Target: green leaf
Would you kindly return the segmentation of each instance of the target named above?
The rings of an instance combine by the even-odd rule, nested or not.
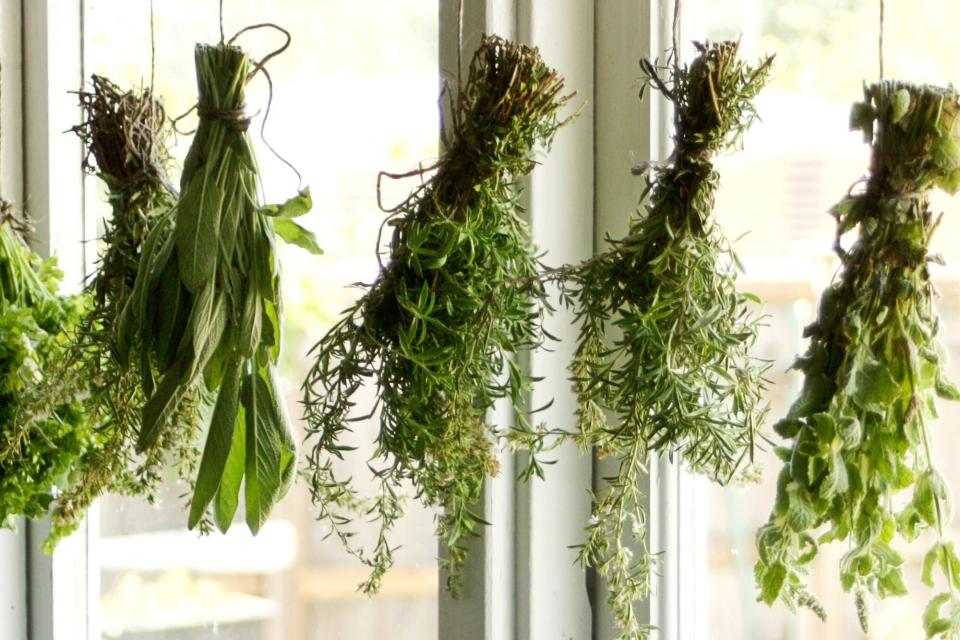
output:
[[[815,509],[803,490],[797,483],[793,483],[788,489],[789,495],[789,505],[787,515],[787,519],[790,527],[793,531],[800,532],[804,531],[814,526],[818,517]]]
[[[829,499],[835,496],[844,494],[849,489],[849,483],[846,464],[841,454],[838,450],[833,457],[827,477],[820,488],[820,497],[824,499]]]
[[[924,557],[922,568],[921,581],[927,586],[932,588],[934,586],[933,573],[933,568],[940,559],[941,553],[941,543],[936,543],[928,550]]]
[[[242,175],[240,171],[231,171],[226,174],[225,179],[221,187],[224,193],[224,198],[219,231],[219,244],[221,264],[227,265],[232,263],[238,240],[241,222],[249,214],[244,198],[245,194],[241,191]]]
[[[218,291],[212,283],[205,287],[195,302],[189,324],[189,332],[192,337],[193,351],[194,356],[191,361],[187,374],[186,380],[191,384],[198,379],[214,357],[218,354],[222,357],[226,357],[226,350],[221,348],[221,340],[226,329],[228,321],[226,304],[224,295]]]
[[[183,374],[183,362],[179,359],[163,376],[153,395],[144,406],[142,412],[142,422],[137,441],[137,451],[142,452],[152,447],[158,438],[169,415],[182,395],[181,383]]]
[[[210,424],[204,449],[195,483],[193,496],[191,500],[188,522],[188,528],[193,529],[201,520],[209,503],[214,497],[219,487],[231,448],[238,412],[241,374],[238,361],[234,360],[227,367]]]
[[[898,385],[891,375],[890,370],[882,364],[876,361],[868,361],[860,368],[855,378],[855,385],[854,396],[866,405],[873,404],[885,408],[899,397],[900,390]]]
[[[180,283],[177,259],[168,261],[161,277],[155,294],[157,307],[164,311],[147,320],[154,323],[155,349],[158,367],[162,370],[168,368],[173,362],[180,347],[180,341],[184,334],[189,313],[189,294]]]
[[[244,407],[240,406],[238,412],[229,454],[223,472],[215,500],[214,511],[214,520],[219,530],[224,533],[230,528],[239,503],[239,494],[246,463],[246,419]]]
[[[220,220],[223,194],[216,182],[215,173],[228,163],[229,150],[223,149],[223,158],[209,160],[202,170],[185,185],[178,207],[175,235],[180,276],[185,287],[194,295],[212,281],[218,257]]]
[[[277,218],[288,219],[299,217],[307,213],[311,210],[313,205],[309,187],[305,187],[298,195],[291,198],[282,204],[278,205],[274,204],[261,207],[260,212],[268,216]]]
[[[951,601],[952,597],[950,593],[940,593],[930,600],[925,609],[923,616],[923,625],[928,638],[931,638],[950,629],[950,619],[940,618],[940,611],[943,605]]]
[[[238,345],[241,355],[248,358],[253,358],[262,337],[262,314],[263,308],[256,278],[247,280],[244,284],[246,288],[243,294],[243,305],[241,311],[238,336]]]
[[[761,600],[770,606],[776,601],[780,594],[787,576],[787,568],[782,562],[776,562],[766,567],[763,573],[761,588]]]
[[[929,474],[925,473],[918,478],[915,486],[913,498],[911,504],[923,521],[929,526],[935,525],[936,521],[936,497],[931,483]]]
[[[273,223],[276,233],[286,242],[302,248],[315,255],[322,255],[323,251],[317,242],[315,234],[289,219],[279,218],[274,218]]]
[[[960,400],[960,389],[954,384],[943,376],[939,375],[936,381],[936,392],[939,397],[947,400],[951,400],[955,401]]]
[[[289,488],[294,464],[295,450],[288,419],[277,397],[272,374],[263,367],[246,378],[245,384],[247,441],[245,484],[245,499],[247,523],[252,533],[256,534],[263,525],[273,507]]]
[[[281,347],[281,329],[279,316],[273,303],[269,301],[265,301],[263,305],[263,317],[268,321],[262,324],[262,343],[270,348],[270,361],[275,364],[279,358]]]
[[[890,100],[891,113],[890,120],[893,124],[899,122],[908,112],[910,107],[911,99],[910,91],[906,89],[900,89],[892,94]]]
[[[855,103],[852,108],[850,120],[850,129],[863,131],[865,141],[871,142],[873,137],[873,124],[876,117],[876,113],[874,109],[870,104],[864,103]]]
[[[903,581],[902,572],[898,569],[893,569],[883,574],[879,580],[878,591],[880,597],[902,596],[908,593],[907,587]]]
[[[859,446],[863,437],[863,430],[860,422],[856,417],[850,416],[844,416],[840,418],[838,425],[838,430],[842,440],[844,449],[848,450],[853,449]]]

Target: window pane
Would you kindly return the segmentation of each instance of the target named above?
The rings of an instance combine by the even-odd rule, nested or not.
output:
[[[743,54],[749,59],[776,52],[772,81],[756,102],[761,119],[746,138],[745,149],[718,162],[723,182],[717,200],[717,217],[731,239],[749,231],[736,245],[747,270],[741,286],[764,297],[771,324],[763,333],[756,354],[773,360],[769,398],[772,408],[767,427],[784,415],[802,382],[801,375],[786,370],[807,345],[800,332],[814,317],[820,292],[831,280],[839,263],[832,254],[834,219],[826,212],[866,170],[870,151],[859,133],[847,131],[850,104],[862,98],[862,82],[877,79],[878,3],[874,0],[700,0],[696,16],[707,23],[707,33],[712,40],[742,36]],[[763,481],[757,485],[708,489],[710,510],[703,522],[709,529],[709,637],[775,640],[793,638],[843,639],[861,637],[852,595],[843,592],[839,583],[839,558],[846,550],[843,544],[825,544],[811,569],[810,586],[829,611],[826,625],[805,610],[793,616],[780,603],[771,609],[757,602],[752,570],[756,556],[754,536],[771,510],[780,464],[770,452],[762,454]],[[944,85],[960,76],[960,61],[949,29],[941,28],[960,19],[960,6],[935,0],[916,0],[910,3],[887,3],[885,76]],[[937,193],[933,206],[946,212],[932,247],[945,255],[949,267],[934,267],[933,276],[943,295],[937,304],[946,329],[940,336],[953,354],[952,362],[960,362],[960,281],[956,265],[960,264],[960,209],[955,201]],[[916,543],[895,545],[905,553],[910,596],[874,603],[870,639],[923,639],[921,615],[933,591],[918,582],[922,555],[930,541],[929,536]],[[960,486],[960,432],[953,428],[960,415],[957,405],[941,401],[941,419],[933,425],[938,466],[954,487]],[[950,370],[956,380],[960,372],[955,363]]]
[[[300,220],[316,232],[326,255],[312,258],[299,249],[282,247],[285,344],[280,368],[292,417],[301,415],[299,385],[311,361],[305,354],[357,292],[346,285],[372,279],[378,270],[373,251],[383,214],[377,209],[375,185],[378,170],[404,171],[437,153],[437,3],[420,0],[279,0],[269,3],[234,0],[225,3],[227,37],[246,24],[274,21],[292,32],[292,48],[268,64],[275,91],[266,129],[267,141],[300,170],[314,197],[314,211]],[[355,589],[366,573],[314,519],[316,512],[302,483],[298,484],[255,539],[249,535],[240,517],[226,537],[216,533],[204,539],[186,530],[184,487],[170,481],[157,504],[113,497],[101,501],[97,558],[101,572],[99,620],[104,638],[184,640],[217,636],[236,640],[436,638],[438,579],[432,513],[410,506],[392,541],[402,546],[378,596],[369,600]],[[86,72],[103,74],[125,87],[150,82],[149,3],[145,0],[85,0]],[[156,3],[156,88],[172,115],[187,111],[196,99],[192,45],[219,40],[217,1],[165,0]],[[265,145],[258,132],[267,104],[267,84],[259,77],[248,88],[248,110],[259,113],[250,129],[262,170],[266,202],[278,202],[294,194],[297,178]],[[283,41],[275,34],[258,31],[244,36],[241,42],[256,59]],[[88,183],[89,207],[103,215],[107,209],[101,185],[93,178]],[[361,451],[342,472],[361,480],[369,475]],[[369,451],[375,425],[360,423],[355,444]],[[384,198],[399,198],[411,184],[389,186]],[[191,137],[179,139],[175,155],[182,160]],[[356,524],[360,537],[373,535],[374,525]],[[189,117],[181,127],[193,127]]]

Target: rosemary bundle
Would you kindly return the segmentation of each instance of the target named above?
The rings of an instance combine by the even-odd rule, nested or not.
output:
[[[823,617],[822,608],[806,590],[802,577],[821,544],[836,540],[849,547],[839,566],[843,589],[854,592],[861,625],[867,630],[869,594],[881,598],[904,595],[903,558],[893,545],[898,537],[911,542],[926,528],[937,535],[923,562],[923,582],[932,587],[936,569],[946,585],[930,602],[922,619],[928,637],[956,638],[960,633],[960,559],[945,535],[953,510],[949,490],[933,461],[930,423],[936,416],[935,398],[960,399],[960,391],[945,379],[945,351],[938,341],[939,322],[933,303],[935,291],[930,279],[928,245],[939,220],[929,208],[928,191],[937,187],[954,194],[960,185],[960,96],[952,90],[887,81],[865,88],[865,101],[854,106],[852,122],[872,145],[871,171],[865,189],[843,199],[831,210],[837,221],[836,251],[843,266],[838,279],[822,293],[817,320],[804,330],[811,344],[794,366],[806,376],[802,392],[787,414],[774,428],[788,442],[776,451],[784,463],[770,520],[757,533],[759,556],[755,571],[761,599],[770,604],[779,598],[790,607],[809,605]],[[840,236],[856,229],[858,238],[848,251],[841,246]]]
[[[575,438],[581,446],[618,459],[618,469],[605,490],[594,496],[593,512],[578,559],[595,570],[609,582],[609,598],[622,638],[646,637],[650,630],[636,620],[633,604],[649,595],[651,559],[646,546],[646,516],[640,484],[650,454],[680,454],[690,470],[725,484],[752,458],[755,434],[765,412],[761,402],[766,364],[748,355],[761,319],[747,308],[757,298],[737,291],[735,280],[739,264],[729,243],[711,216],[719,177],[710,160],[716,153],[737,145],[756,116],[752,102],[765,83],[772,58],[764,59],[755,67],[740,61],[737,42],[697,44],[698,56],[687,66],[673,68],[668,83],[649,60],[642,63],[650,83],[674,105],[675,151],[667,161],[651,165],[644,213],[632,220],[626,237],[610,241],[611,250],[557,275],[563,286],[565,303],[574,308],[581,328],[571,370],[578,401],[578,428]]]
[[[46,515],[59,486],[71,473],[77,460],[84,454],[92,436],[92,429],[77,393],[83,386],[77,371],[68,365],[70,336],[77,329],[86,310],[86,296],[60,296],[57,291],[62,275],[53,258],[41,259],[23,241],[28,227],[14,216],[8,203],[0,200],[0,526],[12,526],[16,517],[40,518]],[[48,386],[44,382],[53,375],[57,376],[58,385]]]
[[[374,593],[393,558],[387,535],[403,511],[405,483],[411,482],[420,502],[443,511],[437,518],[437,534],[448,549],[449,588],[456,593],[460,568],[466,557],[463,537],[476,534],[484,520],[472,510],[481,495],[484,479],[498,472],[494,444],[501,430],[486,419],[489,411],[501,397],[519,408],[531,381],[508,356],[542,343],[541,319],[547,305],[543,286],[519,286],[519,282],[537,281],[538,264],[527,224],[522,220],[515,183],[534,169],[534,147],[549,144],[562,123],[558,115],[571,96],[563,95],[563,79],[544,64],[537,50],[491,36],[483,39],[470,64],[467,78],[453,107],[451,135],[431,177],[391,214],[386,223],[393,227],[389,259],[372,285],[313,349],[316,360],[304,383],[309,436],[315,440],[310,457],[313,498],[325,520],[349,550],[372,570],[362,589]],[[375,451],[370,462],[380,486],[373,500],[365,500],[351,479],[338,478],[333,464],[352,448],[343,442],[353,420],[354,395],[369,383],[377,395],[369,415],[380,409]],[[347,526],[352,515],[379,520],[379,536],[373,550],[354,545]],[[516,429],[528,429],[528,418],[520,410]]]
[[[118,331],[118,345],[122,360],[129,364],[134,344],[139,344],[141,382],[148,398],[143,408],[136,449],[143,452],[155,446],[183,400],[199,392],[209,428],[192,495],[188,526],[207,525],[208,510],[221,531],[229,529],[238,506],[240,486],[243,480],[246,522],[252,533],[259,531],[276,502],[285,494],[294,479],[296,448],[274,368],[280,351],[281,302],[275,232],[315,248],[311,235],[289,219],[307,212],[312,204],[306,191],[280,206],[261,206],[258,201],[259,179],[244,112],[244,87],[252,76],[250,60],[240,48],[222,43],[214,46],[198,45],[195,54],[199,93],[197,133],[184,163],[179,201],[158,220],[144,244],[134,288],[125,306]]]
[[[74,129],[88,151],[84,169],[98,176],[106,184],[111,213],[101,240],[103,247],[97,272],[87,286],[93,304],[75,335],[72,362],[86,383],[84,409],[96,428],[95,437],[75,465],[71,479],[58,496],[53,509],[53,529],[46,545],[50,550],[59,538],[75,529],[94,500],[107,492],[152,497],[171,452],[181,466],[180,473],[187,478],[195,466],[195,433],[199,426],[195,398],[181,403],[158,439],[140,455],[135,449],[141,409],[147,400],[137,372],[123,366],[115,338],[120,316],[134,286],[142,247],[148,234],[160,218],[175,202],[175,190],[167,183],[169,125],[162,104],[150,91],[124,92],[106,78],[93,75],[91,90],[78,92],[85,120]],[[140,351],[138,343],[130,351]]]

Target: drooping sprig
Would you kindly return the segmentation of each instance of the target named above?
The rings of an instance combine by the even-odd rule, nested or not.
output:
[[[873,149],[870,172],[865,188],[844,198],[831,211],[837,221],[836,251],[843,268],[835,282],[822,293],[817,320],[804,330],[811,344],[794,366],[806,376],[801,394],[775,429],[787,442],[776,450],[784,465],[778,480],[777,498],[768,522],[757,533],[759,557],[755,572],[761,599],[770,604],[781,598],[789,607],[812,601],[802,578],[822,544],[837,540],[849,548],[839,564],[842,588],[854,592],[862,627],[868,628],[868,598],[906,595],[902,556],[894,546],[898,539],[911,543],[924,529],[933,529],[937,540],[923,561],[923,582],[932,587],[936,571],[945,585],[928,606],[922,620],[928,637],[960,638],[960,560],[945,533],[952,516],[952,502],[946,482],[934,464],[931,424],[936,416],[936,397],[960,400],[960,391],[945,378],[945,350],[937,339],[940,323],[934,307],[935,288],[930,280],[928,247],[939,220],[929,208],[929,192],[936,187],[954,194],[960,186],[960,96],[952,90],[887,81],[865,87],[865,100],[853,107],[852,126],[862,130]],[[841,236],[855,230],[858,236],[849,250],[842,247]]]
[[[545,65],[537,50],[495,37],[485,37],[471,62],[467,78],[453,105],[446,149],[428,180],[392,213],[387,223],[392,229],[389,257],[376,280],[314,348],[315,362],[304,383],[306,416],[313,445],[309,459],[313,496],[321,517],[372,571],[363,589],[375,592],[393,557],[388,534],[403,511],[405,483],[411,482],[419,502],[441,510],[436,531],[448,550],[449,587],[456,591],[458,571],[465,558],[464,537],[476,534],[484,520],[474,510],[485,479],[498,471],[494,442],[504,430],[488,421],[488,412],[501,397],[518,407],[517,430],[530,428],[522,407],[530,382],[509,355],[538,346],[544,338],[540,323],[547,305],[527,224],[521,218],[516,182],[535,168],[534,148],[549,145],[563,121],[558,114],[571,97],[563,93],[563,79]],[[351,480],[338,477],[334,464],[350,450],[344,440],[354,421],[355,396],[367,384],[375,392],[375,402],[361,413],[377,416],[376,449],[370,463],[379,479],[379,495],[367,500]],[[371,551],[354,545],[347,523],[356,515],[379,520],[380,536]]]
[[[766,408],[761,401],[767,365],[748,354],[756,338],[760,318],[748,305],[757,299],[736,289],[737,258],[711,214],[720,177],[711,162],[714,155],[737,144],[756,116],[752,102],[765,83],[772,58],[765,58],[753,67],[739,59],[737,42],[697,44],[698,56],[687,66],[672,68],[667,81],[650,61],[642,63],[650,84],[674,105],[674,151],[667,161],[646,166],[649,199],[623,238],[609,241],[610,251],[557,273],[566,303],[575,310],[580,331],[571,370],[578,399],[578,428],[575,438],[583,448],[617,460],[618,467],[608,486],[594,496],[593,513],[578,555],[582,564],[596,569],[609,585],[609,598],[622,639],[647,637],[650,629],[637,620],[635,603],[649,596],[653,562],[647,546],[645,500],[640,484],[651,454],[676,455],[692,470],[724,485],[752,459],[755,438]]]

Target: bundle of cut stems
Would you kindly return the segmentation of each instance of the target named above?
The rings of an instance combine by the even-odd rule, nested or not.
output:
[[[122,359],[127,362],[139,344],[141,382],[147,394],[137,444],[138,451],[149,451],[163,436],[178,407],[193,394],[201,393],[209,428],[192,495],[188,524],[191,528],[206,523],[209,513],[221,531],[231,527],[243,482],[246,522],[251,532],[258,532],[276,503],[291,486],[296,465],[296,448],[274,368],[280,351],[281,312],[279,262],[275,246],[275,231],[302,243],[309,234],[290,219],[310,210],[309,194],[305,191],[281,207],[259,205],[259,178],[244,111],[244,89],[252,76],[250,60],[239,47],[224,43],[196,46],[199,126],[184,165],[178,202],[158,222],[145,241],[134,288],[125,306],[117,337]]]
[[[316,361],[304,384],[306,416],[314,443],[310,457],[313,496],[322,516],[350,550],[372,569],[363,589],[375,592],[393,556],[387,535],[403,511],[406,487],[411,484],[418,500],[441,511],[436,529],[447,550],[448,587],[456,593],[460,567],[466,556],[464,537],[476,534],[484,520],[474,511],[485,479],[499,471],[494,446],[501,429],[488,421],[488,412],[501,397],[520,408],[530,381],[508,355],[538,346],[544,337],[540,325],[545,306],[543,287],[518,286],[538,274],[536,252],[520,210],[515,183],[535,167],[534,147],[549,144],[563,121],[557,116],[570,97],[563,94],[563,80],[543,62],[537,50],[495,37],[485,37],[471,62],[465,83],[454,104],[446,149],[429,179],[392,213],[387,223],[393,229],[388,260],[374,283],[314,348]],[[374,498],[366,500],[352,480],[338,478],[333,464],[352,448],[344,440],[357,416],[351,414],[357,392],[369,383],[377,396],[370,413],[379,410],[376,449],[370,463],[380,486]],[[354,515],[379,520],[380,533],[372,551],[355,545],[347,525]],[[528,429],[527,417],[521,408],[515,429]]]
[[[650,629],[639,622],[633,606],[649,595],[652,560],[647,548],[645,500],[641,487],[650,454],[679,455],[692,471],[726,484],[753,456],[755,435],[765,410],[761,401],[766,365],[749,355],[761,319],[748,306],[756,297],[738,292],[735,280],[739,262],[711,215],[719,177],[710,160],[716,153],[736,145],[755,118],[752,102],[767,80],[770,57],[753,67],[739,60],[737,42],[697,44],[698,55],[688,66],[672,68],[670,82],[662,80],[652,62],[643,62],[650,83],[674,105],[675,151],[666,162],[653,164],[643,213],[632,220],[626,237],[609,241],[612,249],[579,265],[558,269],[546,275],[562,282],[565,302],[575,310],[581,328],[571,369],[578,398],[578,428],[575,438],[583,448],[616,459],[617,468],[606,487],[597,493],[585,541],[578,550],[581,563],[596,570],[608,582],[610,603],[622,638],[646,637]]]
[[[946,535],[952,512],[952,500],[944,478],[935,467],[930,423],[936,416],[936,397],[960,400],[960,391],[945,379],[946,351],[937,339],[940,325],[933,303],[936,291],[930,280],[928,246],[940,219],[931,212],[928,194],[936,187],[955,194],[960,185],[960,97],[955,91],[886,80],[865,88],[865,101],[854,106],[852,122],[872,145],[871,170],[865,188],[844,198],[831,210],[837,221],[836,251],[843,266],[838,278],[822,295],[817,320],[804,330],[812,342],[794,366],[805,374],[803,392],[775,428],[789,442],[776,450],[784,465],[779,477],[776,502],[767,524],[759,530],[756,574],[761,599],[771,604],[779,598],[790,607],[805,604],[824,614],[804,585],[803,575],[823,543],[840,540],[847,549],[840,563],[841,586],[854,593],[863,628],[868,624],[868,597],[900,596],[908,592],[903,577],[904,558],[893,546],[898,537],[913,542],[925,528],[933,531],[936,540],[923,561],[923,582],[932,587],[936,569],[946,585],[928,605],[922,620],[928,637],[960,637],[960,560]],[[843,248],[840,236],[856,230],[858,238],[848,250]]]

